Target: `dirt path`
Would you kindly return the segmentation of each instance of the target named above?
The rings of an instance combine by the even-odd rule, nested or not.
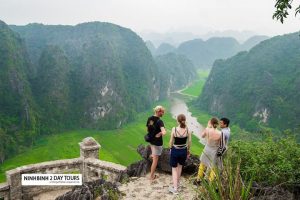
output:
[[[125,200],[129,200],[134,199],[138,200],[153,199],[162,199],[166,200],[181,199],[186,199],[190,200],[194,199],[195,194],[196,194],[194,185],[193,187],[186,178],[182,177],[181,183],[182,187],[181,188],[178,195],[174,195],[168,191],[168,187],[172,185],[171,176],[170,174],[164,174],[160,173],[158,178],[151,182],[148,178],[149,174],[145,177],[140,177],[132,178],[129,183],[124,184],[119,187],[120,191],[126,195],[121,199]]]

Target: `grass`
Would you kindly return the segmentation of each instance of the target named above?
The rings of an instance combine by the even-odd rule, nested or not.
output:
[[[240,167],[241,167],[241,158],[238,158],[238,160],[233,160],[230,153],[229,153],[223,161],[224,165],[222,171],[215,167],[215,179],[211,181],[207,180],[205,177],[201,179],[201,185],[196,190],[198,198],[196,199],[215,200],[221,200],[225,199],[232,200],[247,200],[251,198],[253,194],[251,192],[252,180],[252,176],[247,179],[242,179]]]
[[[223,116],[217,116],[211,115],[205,111],[201,110],[197,107],[196,107],[190,103],[188,104],[189,110],[192,114],[193,113],[192,115],[197,118],[198,122],[205,127],[207,127],[206,126],[208,122],[212,117],[216,117],[220,119]],[[231,132],[230,130],[231,139],[241,139],[241,133],[249,134],[251,133],[249,133],[243,129],[240,128],[239,125],[235,124],[234,125],[231,121],[230,127],[229,125]],[[246,137],[252,137],[250,136],[252,135],[248,136]]]
[[[197,97],[201,95],[202,89],[209,74],[209,70],[198,70],[197,73],[198,73],[198,77],[196,81],[191,84],[191,86],[190,86],[181,92],[182,93],[188,95],[194,96]]]
[[[79,146],[78,144],[83,139],[90,136],[95,138],[101,144],[100,155],[100,159],[128,166],[132,163],[141,159],[140,155],[136,151],[138,145],[143,144],[149,144],[144,141],[144,136],[146,133],[146,129],[145,124],[148,117],[152,114],[152,109],[146,112],[138,114],[137,120],[126,125],[121,129],[101,131],[99,130],[75,130],[58,133],[40,138],[32,148],[28,149],[22,153],[5,161],[4,163],[0,165],[0,183],[5,181],[5,171],[21,166],[36,163],[53,160],[75,158],[80,156]],[[167,147],[170,136],[170,131],[172,127],[176,125],[176,121],[172,118],[170,113],[166,112],[162,119],[164,122],[167,129],[167,134],[164,138],[164,146]],[[203,148],[203,147],[194,136],[192,142],[191,153],[199,155]],[[166,107],[168,112],[169,102],[164,102],[161,104]]]
[[[188,104],[189,110],[192,114],[193,113],[192,115],[197,118],[198,121],[201,125],[206,126],[209,119],[210,120],[213,116],[204,111],[200,110],[199,108],[195,106],[191,103]]]

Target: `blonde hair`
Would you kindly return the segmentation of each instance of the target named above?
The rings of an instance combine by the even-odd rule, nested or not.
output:
[[[153,109],[155,113],[161,111],[165,111],[165,108],[163,106],[159,105],[157,106]]]

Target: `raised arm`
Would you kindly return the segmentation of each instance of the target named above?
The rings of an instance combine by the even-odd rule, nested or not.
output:
[[[207,133],[207,128],[205,128],[201,134],[201,137],[204,138],[206,137]]]

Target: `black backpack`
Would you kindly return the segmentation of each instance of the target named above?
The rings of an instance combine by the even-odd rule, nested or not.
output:
[[[223,156],[227,150],[227,148],[225,144],[223,143],[225,143],[224,140],[224,135],[222,131],[221,134],[221,138],[219,146],[217,150],[216,155],[219,157]]]

